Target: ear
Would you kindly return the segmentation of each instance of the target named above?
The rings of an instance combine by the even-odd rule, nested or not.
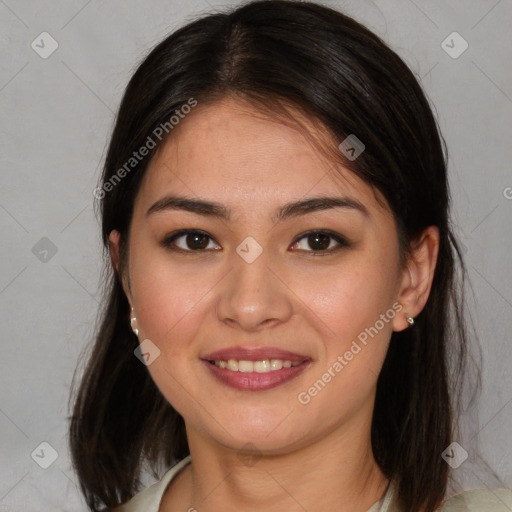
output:
[[[119,245],[121,236],[117,230],[112,230],[109,235],[109,245],[111,260],[113,266],[115,271],[119,275],[123,288],[131,307],[132,302],[129,284],[127,283],[125,275],[120,275],[120,250]]]
[[[397,299],[403,308],[403,314],[396,315],[393,321],[393,331],[401,331],[409,327],[407,317],[416,317],[423,309],[428,299],[430,293],[439,250],[439,231],[437,226],[429,226],[423,230],[421,234],[416,240],[412,242],[411,253],[402,274]]]

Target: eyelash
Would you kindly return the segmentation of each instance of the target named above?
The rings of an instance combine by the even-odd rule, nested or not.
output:
[[[350,245],[346,239],[337,233],[327,230],[313,230],[303,233],[294,241],[292,245],[296,245],[299,241],[312,235],[325,235],[335,240],[339,245],[338,247],[316,251],[298,250],[302,252],[309,253],[315,256],[322,256],[334,253],[345,247],[350,247]],[[175,240],[185,235],[194,234],[206,236],[212,240],[214,239],[205,232],[200,230],[181,230],[166,237],[161,243],[162,246],[171,251],[185,253],[201,253],[207,251],[206,249],[190,250],[192,249],[183,249],[172,245]]]

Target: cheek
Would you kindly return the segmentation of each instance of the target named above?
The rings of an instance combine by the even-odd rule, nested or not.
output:
[[[352,267],[350,271],[341,271],[333,278],[322,280],[311,280],[307,288],[302,289],[302,297],[306,297],[304,313],[317,332],[321,332],[323,350],[319,351],[319,359],[313,372],[302,390],[311,401],[304,409],[304,413],[319,418],[325,423],[335,423],[350,418],[364,404],[370,403],[383,362],[385,358],[392,329],[392,319],[395,313],[391,308],[393,297],[388,273],[382,272],[379,266],[372,266],[372,270]]]
[[[181,344],[180,340],[191,340],[201,325],[201,320],[205,314],[204,309],[208,299],[208,293],[214,284],[204,277],[209,274],[199,270],[201,265],[191,266],[188,272],[184,265],[177,266],[170,264],[169,260],[158,254],[151,258],[142,256],[143,250],[133,256],[131,276],[132,291],[137,310],[137,316],[139,327],[143,336],[152,340],[161,350],[173,355],[178,352]]]
[[[154,382],[168,402],[181,414],[185,413],[189,419],[195,417],[198,422],[200,413],[190,406],[190,397],[195,385],[193,384],[196,367],[199,363],[197,357],[200,339],[200,331],[205,318],[209,292],[214,284],[203,277],[205,273],[194,267],[194,271],[184,271],[184,265],[177,266],[170,264],[168,259],[159,255],[155,250],[150,258],[151,250],[134,252],[131,264],[131,284],[134,301],[136,305],[140,340],[149,339],[159,348],[161,354],[147,368]]]
[[[312,320],[316,318],[315,324],[319,324],[319,319],[326,340],[332,340],[337,343],[349,343],[362,331],[372,325],[390,308],[392,303],[395,278],[390,266],[385,262],[357,256],[352,263],[332,269],[324,274],[318,274],[304,281],[299,295],[306,306],[305,313],[311,315]]]

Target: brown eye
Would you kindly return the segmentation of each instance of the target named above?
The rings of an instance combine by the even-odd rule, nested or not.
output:
[[[305,246],[312,248],[309,250],[303,246],[300,250],[313,253],[330,253],[338,250],[342,247],[348,247],[349,245],[347,241],[339,234],[328,231],[311,231],[301,236],[294,244],[294,246],[298,246],[300,240],[306,240]],[[331,246],[333,240],[339,245]]]
[[[317,234],[312,234],[307,237],[308,242],[309,246],[313,248],[313,250],[325,250],[330,246],[331,238],[330,236],[320,233],[315,233]]]
[[[186,252],[203,251],[208,249],[209,241],[212,240],[210,236],[203,232],[194,230],[187,231],[180,231],[162,241],[162,245],[172,250],[180,250]],[[180,243],[176,242],[181,239]]]

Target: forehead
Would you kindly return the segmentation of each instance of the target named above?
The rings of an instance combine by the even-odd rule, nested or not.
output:
[[[338,162],[334,162],[319,148],[326,147],[335,153],[337,147],[326,131],[297,112],[301,125],[290,123],[245,103],[228,98],[212,104],[197,107],[176,125],[167,140],[159,149],[146,171],[139,194],[143,203],[154,201],[167,192],[182,192],[188,195],[214,199],[227,205],[233,204],[235,198],[239,206],[257,207],[260,202],[280,204],[286,201],[312,195],[349,195],[360,200],[370,208],[381,209],[382,196],[376,201],[375,190]]]

